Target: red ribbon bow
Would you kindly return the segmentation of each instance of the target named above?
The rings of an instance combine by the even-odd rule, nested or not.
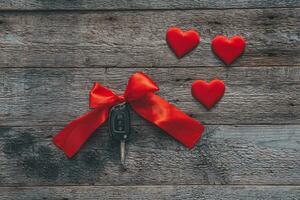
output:
[[[53,141],[58,147],[62,149],[69,158],[73,156],[97,128],[103,124],[108,119],[110,107],[125,101],[129,103],[134,111],[147,120],[161,128],[180,142],[189,148],[193,147],[199,139],[204,129],[203,125],[163,99],[159,96],[154,94],[154,92],[159,90],[158,86],[148,77],[143,72],[138,72],[130,77],[124,96],[118,96],[110,90],[98,83],[95,83],[90,93],[90,107],[95,109],[69,123],[66,127],[53,137]]]

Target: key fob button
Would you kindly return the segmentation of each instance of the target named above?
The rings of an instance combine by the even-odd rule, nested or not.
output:
[[[119,114],[118,116],[117,114],[117,119],[122,120],[124,118],[123,115],[124,114]]]

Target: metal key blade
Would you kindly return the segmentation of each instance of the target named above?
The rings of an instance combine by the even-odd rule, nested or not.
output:
[[[122,166],[125,167],[125,140],[121,140],[120,143],[120,157]]]

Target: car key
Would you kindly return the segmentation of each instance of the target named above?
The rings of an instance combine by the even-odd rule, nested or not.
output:
[[[129,138],[130,132],[131,134],[131,129],[130,112],[129,107],[127,103],[123,103],[115,106],[110,110],[109,119],[109,130],[111,135],[113,139],[120,141],[120,157],[122,166],[125,167],[125,143]]]

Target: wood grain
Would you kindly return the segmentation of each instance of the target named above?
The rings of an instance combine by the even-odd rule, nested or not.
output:
[[[176,9],[217,9],[240,8],[260,8],[283,7],[293,7],[300,6],[300,2],[297,0],[278,0],[274,1],[266,0],[251,0],[253,1],[241,0],[222,1],[214,0],[183,0],[179,1],[173,0],[154,0],[150,1],[144,0],[137,0],[133,1],[127,0],[103,0],[99,1],[95,0],[79,0],[71,1],[49,0],[2,0],[0,3],[0,9],[5,10],[133,10],[131,9],[137,10],[144,9],[142,10],[155,9],[165,9],[169,10]]]
[[[299,186],[276,186],[278,187],[270,186],[206,186],[184,185],[178,186],[131,186],[127,187],[119,186],[86,186],[76,187],[78,186],[70,187],[33,187],[0,188],[0,199],[7,200],[13,199],[14,200],[33,199],[38,199],[69,200],[67,199],[78,200],[85,199],[90,200],[99,199],[126,200],[130,199],[151,200],[155,199],[160,200],[170,199],[175,200],[200,200],[204,199],[217,200],[246,200],[258,199],[271,200],[296,200],[300,195],[300,190]]]
[[[135,126],[129,142],[127,143],[126,170],[122,169],[120,165],[118,142],[111,139],[106,126],[100,127],[74,158],[69,159],[51,142],[51,137],[62,128],[57,126],[15,127],[0,127],[0,186],[41,185],[84,185],[88,184],[99,185],[146,185],[153,184],[158,185],[165,184],[169,185],[196,184],[248,184],[299,185],[300,181],[300,133],[300,125],[254,126],[231,126],[225,125],[207,126],[204,135],[195,148],[190,151],[158,128],[150,125],[148,126]]]
[[[236,68],[211,68],[172,69],[166,68],[143,68],[139,69],[147,74],[157,83],[161,90],[157,94],[174,104],[187,113],[205,124],[299,124],[300,118],[299,94],[300,86],[300,67],[258,67]],[[88,94],[94,82],[99,82],[120,94],[124,91],[128,78],[137,70],[131,68],[105,69],[55,68],[34,69],[12,68],[1,68],[0,90],[2,95],[0,99],[0,126],[7,126],[64,125],[88,111]],[[193,81],[199,79],[211,80],[218,77],[223,80],[227,87],[224,97],[212,110],[208,111],[191,96],[190,86]],[[140,124],[148,124],[135,114],[133,114],[133,124]]]
[[[2,0],[0,4],[0,193],[0,199],[65,199],[213,199],[281,199],[294,200],[300,197],[300,82],[300,0],[255,0],[251,1],[243,0],[220,1],[216,0],[152,0],[121,0],[75,0],[71,1],[51,0]],[[158,94],[207,126],[205,132],[194,149],[188,150],[158,128],[132,114],[134,130],[127,145],[126,170],[120,167],[119,144],[111,139],[106,125],[98,129],[73,159],[68,159],[52,142],[52,136],[70,121],[88,111],[88,94],[93,82],[97,81],[122,94],[129,76],[138,71],[145,71],[160,87]],[[192,28],[198,30],[202,39],[198,48],[179,61],[165,43],[165,32],[169,26],[177,26],[185,30]],[[229,36],[240,35],[247,39],[246,53],[228,68],[211,52],[210,43],[217,33]],[[226,85],[225,97],[211,111],[207,111],[190,95],[190,86],[193,81],[199,79],[211,80],[215,78],[223,79]]]
[[[284,9],[277,9],[205,10],[179,11],[160,11],[92,12],[5,12],[0,15],[0,67],[127,67],[187,67],[210,66],[221,66],[225,65],[211,52],[210,41],[218,34],[223,34],[228,36],[241,35],[247,39],[247,47],[244,55],[233,64],[233,66],[278,66],[283,65],[300,66],[300,41],[299,37],[300,17],[300,8]],[[166,29],[171,26],[179,26],[185,30],[193,28],[199,31],[201,36],[201,42],[197,49],[182,59],[178,60],[167,46],[165,39]]]

